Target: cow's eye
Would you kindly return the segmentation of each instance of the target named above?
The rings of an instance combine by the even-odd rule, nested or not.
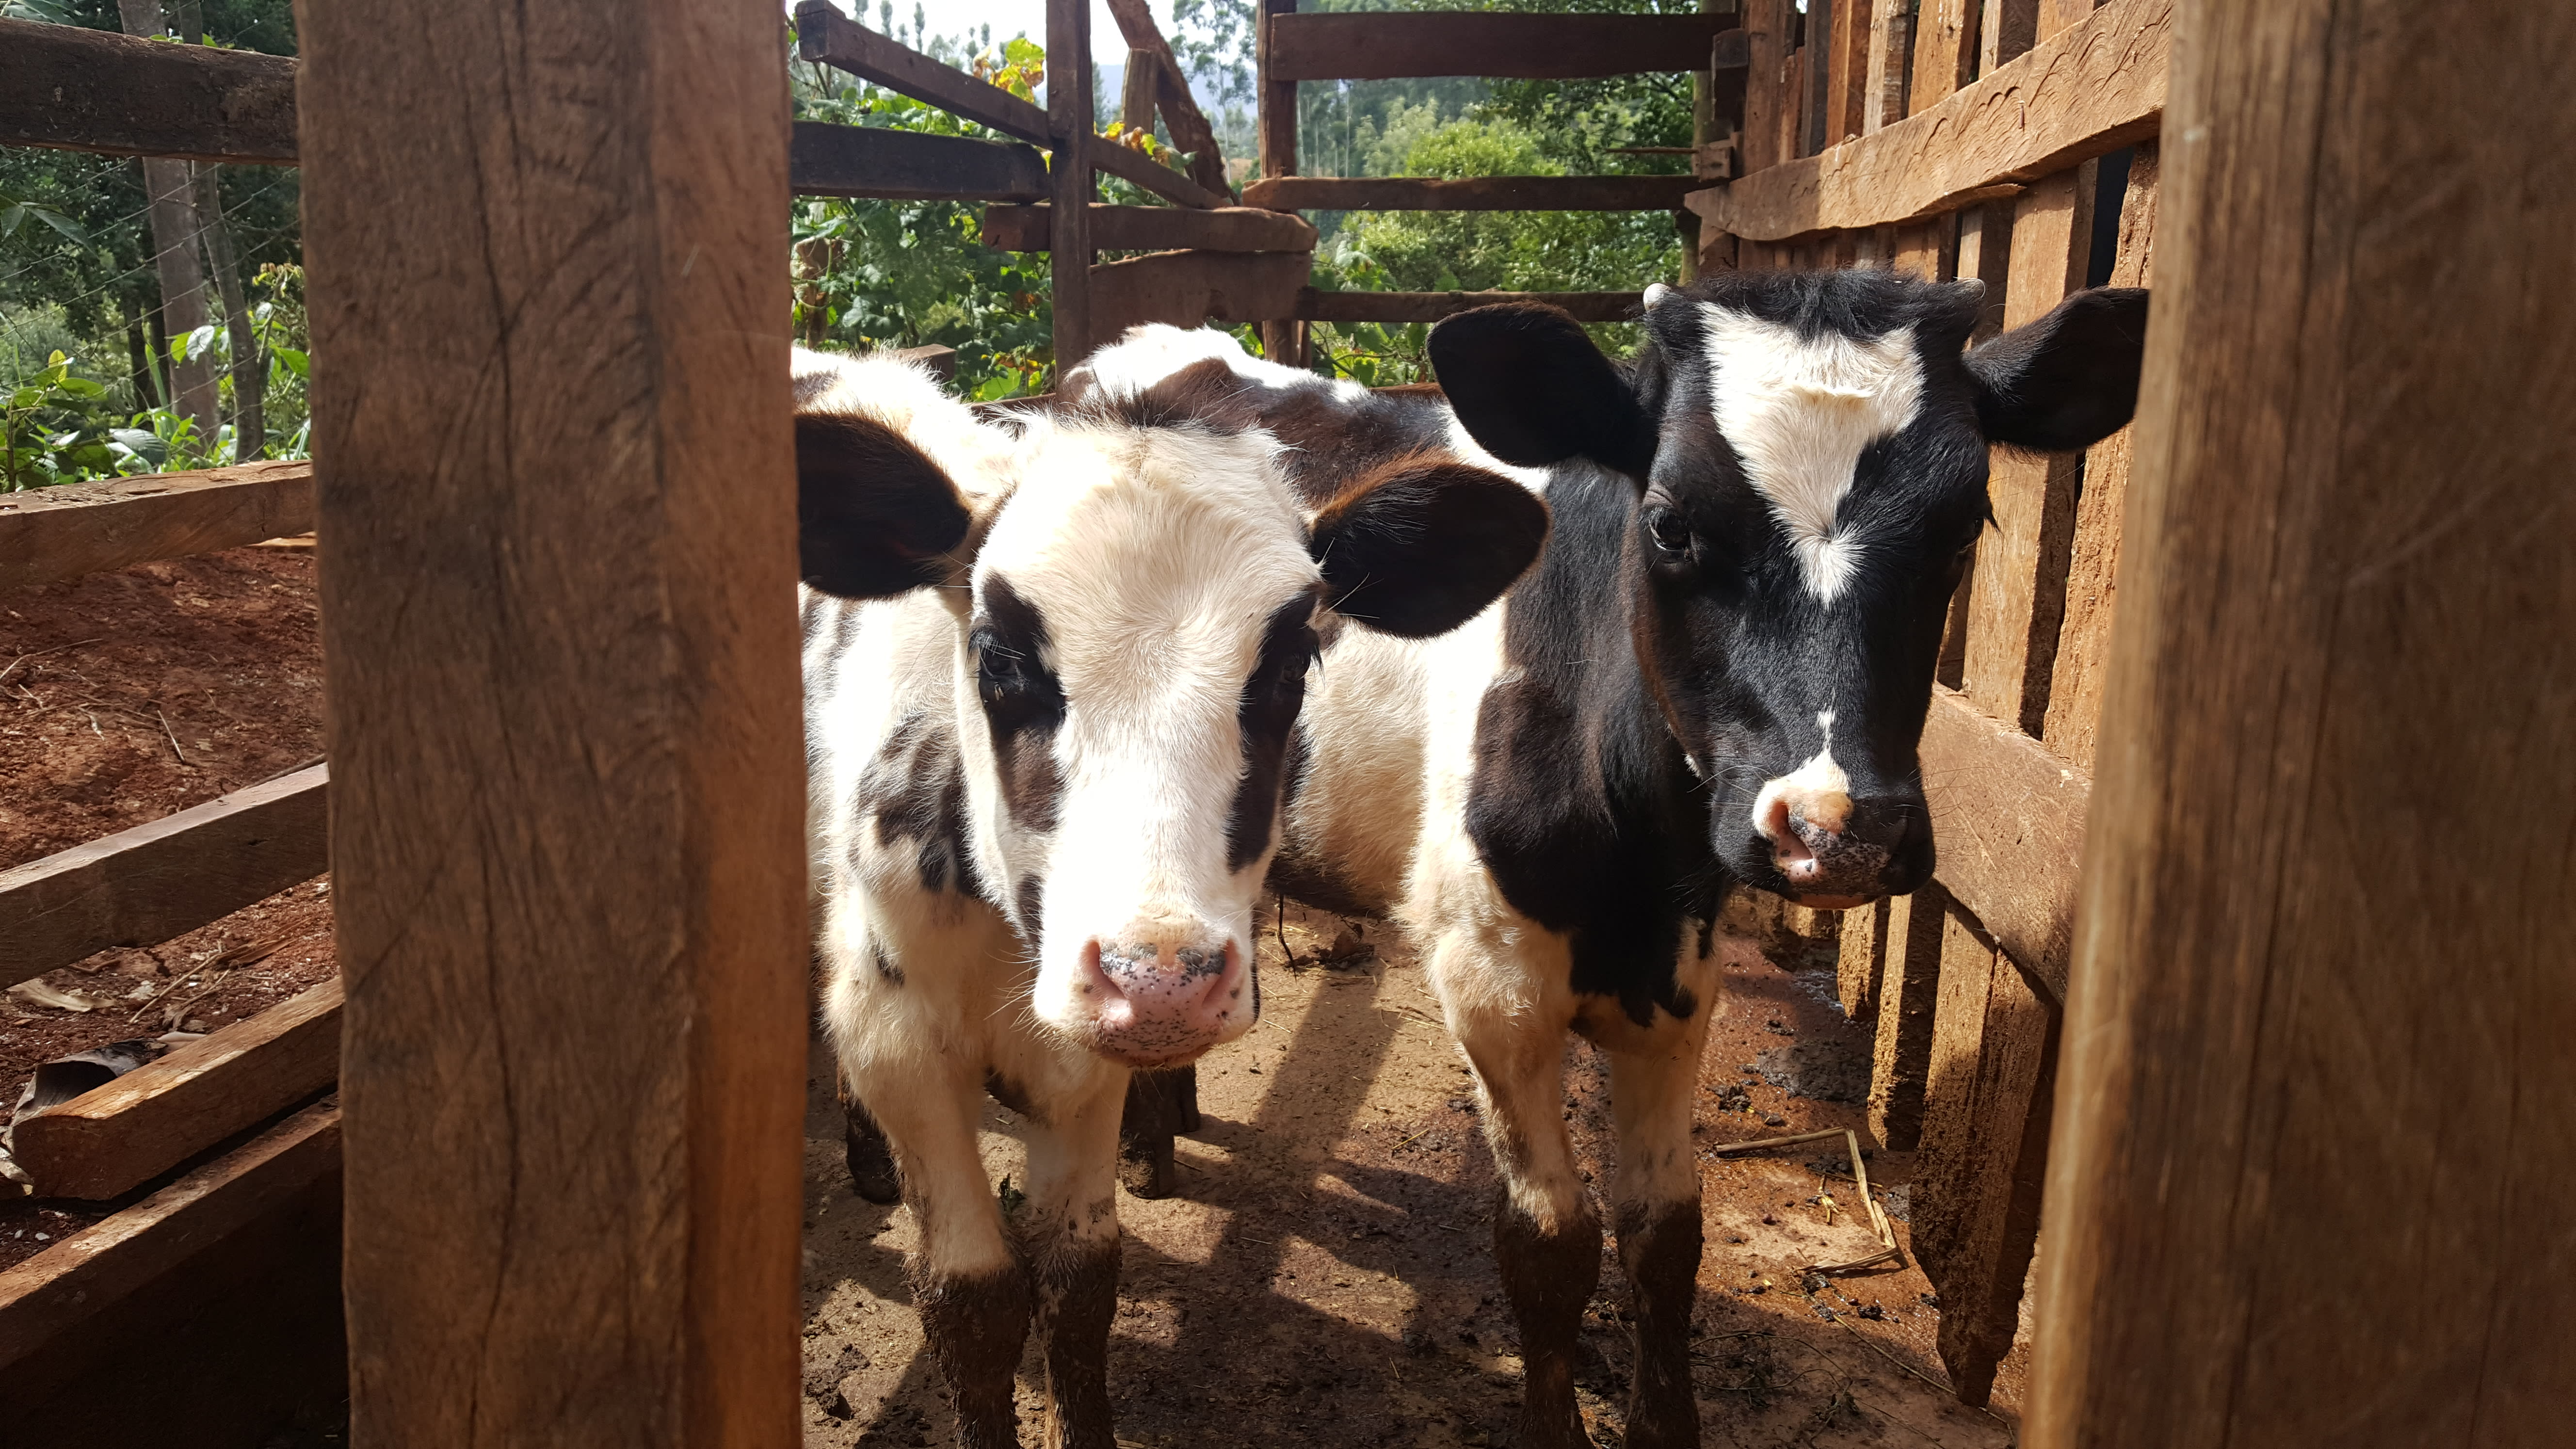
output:
[[[1691,551],[1692,535],[1688,522],[1676,508],[1658,504],[1647,507],[1644,516],[1644,528],[1659,550],[1673,557],[1687,557]]]
[[[1053,678],[1041,662],[1031,657],[1028,651],[1003,640],[989,630],[978,630],[972,639],[975,655],[979,698],[987,709],[1006,710],[1016,705],[1044,704],[1056,693]]]

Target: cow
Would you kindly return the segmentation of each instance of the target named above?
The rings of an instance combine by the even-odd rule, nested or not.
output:
[[[920,1234],[911,1265],[916,1307],[970,1447],[1016,1444],[1013,1378],[1032,1325],[1045,1345],[1050,1444],[1112,1446],[1105,1359],[1120,1254],[1112,1172],[1130,1070],[1179,1066],[1250,1028],[1260,1009],[1250,918],[1277,838],[1282,769],[1320,634],[1428,638],[1477,615],[1535,560],[1548,526],[1543,503],[1506,477],[1431,448],[1353,474],[1330,497],[1301,497],[1280,475],[1278,442],[1258,429],[1094,411],[984,421],[903,362],[798,354],[794,384],[811,858],[825,1027],[848,1089],[880,1125]],[[987,1091],[1026,1120],[1029,1163],[1023,1194],[1005,1213],[978,1155],[979,1107]]]
[[[2134,405],[2147,298],[2142,290],[2092,290],[1970,352],[1984,287],[1855,271],[1731,273],[1647,291],[1635,357],[1614,365],[1564,312],[1536,304],[1499,304],[1454,315],[1429,334],[1438,387],[1377,392],[1250,358],[1221,333],[1149,327],[1093,357],[1065,389],[1146,415],[1268,430],[1289,448],[1282,465],[1305,496],[1324,497],[1392,457],[1434,446],[1502,470],[1545,499],[1555,522],[1539,564],[1498,606],[1437,639],[1348,632],[1326,643],[1290,752],[1285,828],[1272,883],[1304,902],[1405,927],[1473,1073],[1500,1186],[1493,1240],[1526,1365],[1519,1443],[1528,1449],[1584,1444],[1572,1382],[1579,1314],[1596,1286],[1601,1234],[1562,1119],[1561,1059],[1569,1030],[1608,1054],[1618,1162],[1607,1194],[1636,1342],[1626,1444],[1669,1447],[1699,1442],[1686,1339],[1703,1239],[1699,1180],[1689,1133],[1697,1066],[1714,1004],[1713,924],[1724,892],[1739,883],[1820,908],[1847,908],[1921,886],[1936,860],[1917,756],[1948,607],[1988,514],[1989,446],[2075,450],[2123,426]]]

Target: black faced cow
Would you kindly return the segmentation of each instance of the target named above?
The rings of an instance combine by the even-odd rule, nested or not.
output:
[[[2122,426],[2133,407],[2147,299],[2143,291],[2094,291],[1971,353],[1964,350],[1984,289],[1850,270],[1830,274],[1740,273],[1650,292],[1636,360],[1614,366],[1562,312],[1520,304],[1467,311],[1433,331],[1430,350],[1444,393],[1384,394],[1255,361],[1217,333],[1141,328],[1072,382],[1134,413],[1271,429],[1295,484],[1315,498],[1419,448],[1488,459],[1548,501],[1555,527],[1538,567],[1496,608],[1437,640],[1349,632],[1327,642],[1295,741],[1286,829],[1273,881],[1332,910],[1391,916],[1408,927],[1479,1084],[1503,1188],[1495,1244],[1528,1366],[1520,1441],[1528,1449],[1583,1443],[1571,1382],[1578,1317],[1596,1282],[1600,1234],[1561,1121],[1563,1034],[1579,1031],[1609,1052],[1618,1158],[1608,1196],[1638,1342],[1627,1444],[1696,1444],[1686,1333],[1702,1233],[1690,1106],[1716,980],[1709,931],[1730,881],[1837,908],[1913,890],[1931,874],[1935,852],[1916,759],[1948,602],[1985,518],[1988,445],[2076,449]]]
[[[1112,1445],[1103,1369],[1120,1249],[1112,1176],[1120,1107],[1131,1067],[1180,1064],[1250,1028],[1259,1010],[1249,919],[1277,838],[1282,765],[1318,638],[1349,615],[1398,637],[1432,636],[1477,614],[1534,560],[1546,532],[1545,507],[1519,486],[1445,454],[1417,454],[1354,475],[1328,498],[1302,501],[1278,474],[1276,441],[1253,428],[1068,415],[986,424],[903,363],[799,355],[796,387],[811,852],[828,1029],[847,1082],[882,1124],[921,1233],[913,1280],[930,1351],[952,1386],[967,1445],[1015,1444],[1013,1378],[1032,1317],[1045,1339],[1053,1444]],[[987,1089],[1027,1117],[1030,1161],[1025,1199],[1006,1222],[977,1150],[980,1103]]]

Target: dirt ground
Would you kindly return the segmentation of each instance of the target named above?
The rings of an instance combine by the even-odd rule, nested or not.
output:
[[[1352,969],[1290,968],[1265,922],[1263,1021],[1199,1067],[1203,1130],[1179,1142],[1182,1194],[1150,1203],[1120,1192],[1126,1249],[1110,1365],[1121,1443],[1146,1449],[1240,1446],[1510,1444],[1520,1361],[1490,1254],[1492,1167],[1474,1115],[1469,1079],[1420,972],[1394,939]],[[1714,1159],[1705,1147],[1862,1123],[1860,1105],[1793,1096],[1747,1065],[1772,1067],[1808,1089],[1846,1089],[1853,1052],[1865,1089],[1868,1044],[1831,1001],[1830,974],[1783,972],[1746,939],[1722,938],[1726,984],[1705,1065],[1695,1132],[1702,1143],[1708,1250],[1701,1273],[1694,1356],[1707,1443],[1740,1446],[1931,1444],[1967,1449],[2012,1444],[2023,1353],[2006,1362],[1992,1413],[1960,1407],[1941,1389],[1928,1284],[1912,1266],[1802,1282],[1804,1266],[1862,1258],[1877,1248],[1839,1143],[1806,1144],[1748,1158]],[[827,1052],[814,1054],[807,1135],[806,1442],[810,1446],[950,1445],[954,1434],[904,1288],[903,1255],[915,1239],[908,1209],[872,1206],[849,1189]],[[1601,1288],[1587,1312],[1581,1402],[1597,1444],[1617,1445],[1629,1357],[1615,1254],[1605,1244]],[[1590,1177],[1606,1182],[1612,1160],[1605,1067],[1586,1044],[1569,1048],[1568,1115]],[[1024,1170],[1025,1153],[1012,1113],[988,1105],[984,1156],[995,1182]],[[1345,923],[1290,905],[1289,944],[1310,961]],[[1876,1153],[1866,1163],[1882,1202],[1901,1215],[1908,1156]],[[1039,1369],[1033,1356],[1021,1376],[1025,1442],[1037,1442]],[[1817,1198],[1829,1192],[1842,1206],[1829,1226]]]
[[[258,547],[148,565],[0,595],[0,871],[159,818],[311,762],[322,754],[320,645],[310,550]],[[111,950],[40,978],[40,984],[89,1008],[43,1004],[27,991],[0,993],[0,1118],[4,1118],[38,1063],[114,1042],[209,1031],[281,1001],[336,974],[326,881],[297,886],[189,934],[149,949]],[[37,1205],[0,1195],[0,1268],[24,1260],[105,1210]]]
[[[1122,1442],[1136,1449],[1245,1445],[1508,1445],[1520,1363],[1490,1254],[1492,1176],[1463,1067],[1402,943],[1370,929],[1374,954],[1330,967],[1313,963],[1344,923],[1290,906],[1286,936],[1302,964],[1292,967],[1265,919],[1263,1023],[1200,1068],[1204,1129],[1180,1142],[1181,1195],[1153,1203],[1120,1194],[1127,1246],[1110,1364]],[[320,756],[320,658],[310,553],[260,547],[0,595],[0,869],[161,817]],[[1707,1443],[1740,1446],[1926,1444],[1976,1449],[2012,1443],[2024,1352],[2005,1361],[1992,1413],[1960,1408],[1941,1390],[1928,1285],[1912,1267],[1801,1281],[1804,1265],[1862,1257],[1876,1246],[1836,1143],[1703,1162],[1708,1232],[1694,1350]],[[806,1162],[806,1441],[812,1446],[950,1445],[954,1436],[903,1285],[910,1214],[865,1203],[848,1189],[828,1058],[813,1054]],[[100,1005],[82,1013],[0,996],[0,1091],[10,1103],[37,1061],[115,1040],[221,1025],[335,975],[325,880],[293,889],[159,948],[108,952],[43,980]],[[1730,937],[1695,1131],[1706,1146],[1863,1122],[1854,1082],[1866,1085],[1867,1041],[1831,1002],[1831,973],[1785,971]],[[1587,1314],[1583,1404],[1598,1444],[1617,1444],[1627,1357],[1616,1256],[1605,1249],[1601,1289]],[[1568,1120],[1595,1177],[1610,1167],[1606,1079],[1589,1047],[1568,1051]],[[0,1198],[0,1267],[23,1260],[97,1214]],[[1024,1160],[1011,1114],[989,1106],[985,1157],[997,1183]],[[1875,1154],[1868,1170],[1903,1239],[1907,1155]],[[272,951],[225,973],[215,952]],[[1021,1396],[1035,1443],[1034,1364]],[[1841,1204],[1828,1225],[1820,1193]]]

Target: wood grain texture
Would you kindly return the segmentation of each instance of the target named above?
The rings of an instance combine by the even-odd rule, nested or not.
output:
[[[1090,283],[1100,340],[1105,343],[1137,325],[1154,321],[1190,328],[1212,319],[1231,325],[1294,315],[1298,295],[1311,271],[1311,254],[1300,252],[1239,253],[1180,250],[1121,260],[1092,267]]]
[[[1926,107],[1919,73],[1914,116],[1832,151],[1692,194],[1690,205],[1705,221],[1742,237],[1778,241],[1818,231],[1907,223],[1963,207],[1992,187],[2031,181],[2157,134],[2164,102],[2174,0],[2117,0],[2092,16],[1948,98]]]
[[[295,61],[254,52],[167,43],[63,24],[0,18],[0,144],[64,148],[114,155],[171,157],[232,164],[293,165],[295,156]]]
[[[2086,774],[2016,728],[1993,720],[1950,689],[1936,687],[1920,747],[1927,802],[1938,825],[1938,876],[1945,886],[1983,921],[1986,929],[2036,976],[2053,1000],[2062,1000],[2072,945],[2072,924],[2091,788]]]
[[[1050,146],[1056,133],[1047,110],[855,22],[828,0],[804,0],[795,10],[799,58],[810,63],[828,65],[1027,143]],[[1088,73],[1087,55],[1081,66]]]
[[[1475,307],[1511,302],[1530,302],[1557,307],[1583,322],[1632,321],[1642,314],[1643,292],[1362,292],[1301,289],[1294,314],[1304,320],[1392,323],[1432,322]]]
[[[1735,24],[1735,17],[1707,14],[1638,15],[1414,12],[1281,15],[1273,25],[1271,74],[1279,80],[1318,81],[1472,76],[1494,78],[1566,79],[1696,70],[1706,66],[1713,36]]]
[[[1278,211],[1333,210],[1557,210],[1673,210],[1702,183],[1687,176],[1528,176],[1449,179],[1416,178],[1281,177],[1256,181],[1245,187],[1244,205]]]
[[[345,1390],[346,1366],[339,1300],[341,1138],[338,1108],[319,1104],[15,1267],[0,1272],[0,1381],[10,1386],[7,1431],[12,1444],[262,1444],[299,1407],[334,1401]]]
[[[2329,1443],[2350,1448],[2563,1444],[2576,1351],[2576,1231],[2558,1209],[2576,1181],[2576,982],[2565,944],[2576,929],[2576,776],[2562,758],[2576,703],[2576,432],[2576,296],[2566,288],[2576,195],[2560,178],[2576,138],[2576,7],[2490,1],[2434,7],[2299,0],[2252,6],[2186,0],[2162,162],[2160,237],[2076,957],[2027,1435],[2034,1449]]]
[[[373,1445],[790,1446],[797,1442],[799,1171],[807,959],[789,355],[787,107],[777,8],[754,0],[572,0],[529,8],[482,0],[384,0],[300,11],[304,237],[313,303],[313,430],[325,549],[321,574],[337,934],[348,999],[343,1015],[352,1439]]]
[[[1988,491],[1993,524],[1978,541],[1970,595],[1962,690],[1979,708],[2036,736],[2043,729],[2060,629],[2082,463],[2081,454],[2037,454],[1999,448],[1992,458]],[[2014,205],[2002,325],[2007,330],[2035,321],[2081,287],[2086,274],[2093,217],[2094,167],[2089,164],[2036,181]]]
[[[2122,523],[2131,468],[2133,429],[2125,428],[2086,452],[2064,591],[2064,607],[2042,735],[2053,752],[2088,770],[2093,762],[2116,607]],[[2158,147],[2147,142],[2134,153],[2121,206],[2118,242],[2108,284],[2129,287],[2149,285],[2158,205]]]
[[[1875,1140],[1890,1151],[1914,1151],[1920,1142],[1925,1088],[1936,1021],[1943,929],[1949,899],[1937,883],[1928,883],[1909,896],[1891,898],[1880,933],[1881,966],[1878,989],[1872,1079],[1867,1105],[1869,1131]]]
[[[329,766],[318,765],[210,800],[189,810],[0,872],[0,986],[31,978],[115,946],[156,945],[328,870]]]
[[[1873,905],[1844,912],[1837,964],[1837,999],[1849,1020],[1874,1022],[1885,965],[1889,900],[1883,899]]]
[[[1050,269],[1051,347],[1057,376],[1081,362],[1101,339],[1114,334],[1106,323],[1095,324],[1089,271],[1095,249],[1090,233],[1091,205],[1098,200],[1094,166],[1122,155],[1158,171],[1164,168],[1095,136],[1088,0],[1046,0],[1047,114],[1056,139],[1050,154],[1050,254],[1064,259],[1064,266]]]
[[[1312,252],[1319,235],[1312,225],[1296,215],[1243,207],[1209,211],[1093,203],[1090,224],[1091,245],[1099,251],[1126,251],[1188,249],[1231,252]],[[1051,244],[1052,211],[1048,206],[997,205],[985,209],[981,234],[984,245],[1011,251],[1045,251]]]
[[[1907,115],[1918,114],[1939,105],[1975,78],[1978,30],[1983,8],[1982,0],[1919,0]]]
[[[1873,31],[1876,25],[1873,0],[1833,0],[1831,8],[1830,56],[1824,98],[1824,136],[1826,145],[1836,145],[1863,133]]]
[[[1912,1248],[1942,1303],[1936,1348],[1962,1403],[1984,1405],[1990,1397],[1996,1367],[2011,1347],[2038,1230],[2061,1019],[1970,915],[1953,903],[1941,924],[1939,982],[1911,1201]]]
[[[1296,80],[1279,71],[1276,58],[1278,25],[1295,15],[1297,0],[1260,0],[1256,43],[1257,127],[1256,140],[1258,176],[1266,179],[1295,175],[1298,171],[1298,112]]]
[[[1914,6],[1895,0],[1873,6],[1862,87],[1861,134],[1871,133],[1905,117],[1917,13]]]
[[[1784,110],[1789,108],[1782,77],[1794,18],[1790,0],[1742,0],[1742,27],[1747,35],[1748,63],[1739,154],[1744,176],[1772,168],[1787,157],[1781,146]]]
[[[873,127],[862,127],[816,122],[795,122],[790,143],[792,188],[799,195],[916,199],[1034,201],[1048,196],[1047,173],[1042,155],[1030,146]]]
[[[1148,0],[1107,0],[1111,14],[1133,54],[1142,54],[1151,60],[1141,65],[1131,60],[1131,68],[1148,71],[1147,90],[1164,119],[1165,128],[1175,148],[1189,155],[1188,172],[1194,182],[1212,192],[1231,197],[1224,159],[1213,129],[1191,93],[1177,59],[1154,21]]]
[[[325,1089],[338,1077],[342,988],[336,978],[204,1037],[82,1095],[19,1122],[13,1132],[13,1154],[32,1179],[38,1196],[103,1200],[119,1197],[211,1147]]]
[[[0,495],[0,589],[55,582],[144,561],[183,557],[312,531],[315,516],[311,465],[299,462],[264,462],[203,471],[166,473]]]
[[[2045,0],[1984,0],[1978,38],[1979,76],[1988,75],[2029,51],[2040,36],[2039,13]]]

